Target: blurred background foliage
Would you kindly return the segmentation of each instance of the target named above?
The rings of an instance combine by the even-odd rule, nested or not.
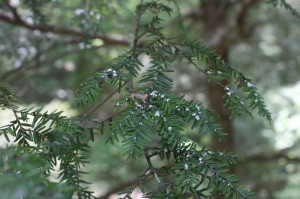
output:
[[[140,2],[136,0],[103,0],[99,1],[87,0],[48,0],[44,1],[32,0],[13,0],[9,1],[13,8],[7,6],[4,0],[0,0],[0,83],[14,88],[22,108],[31,105],[45,106],[47,110],[64,110],[66,115],[73,116],[81,115],[86,111],[74,105],[77,87],[96,71],[100,70],[111,60],[130,48],[133,38],[134,28],[135,6]],[[255,120],[241,119],[234,121],[234,149],[245,161],[237,169],[242,182],[256,192],[255,198],[266,199],[297,199],[300,195],[300,80],[300,19],[294,16],[287,10],[273,7],[265,1],[258,1],[249,11],[246,19],[242,22],[253,26],[250,37],[234,45],[230,45],[228,61],[235,67],[252,78],[265,98],[267,106],[272,113],[274,122],[272,127],[259,119]],[[94,183],[91,187],[97,195],[106,198],[135,181],[135,176],[143,172],[143,162],[132,161],[129,163],[118,146],[112,146],[105,143],[104,135],[97,135],[90,152],[90,158],[91,164],[87,166],[90,172],[89,180]],[[170,0],[165,2],[173,8],[173,12],[170,18],[165,17],[163,22],[165,34],[191,40],[205,40],[205,28],[198,18],[201,18],[200,0],[190,0],[182,1]],[[206,80],[196,75],[192,69],[183,65],[177,65],[175,76],[175,92],[180,95],[184,94],[186,98],[201,102],[208,105]],[[19,13],[23,21],[31,27],[48,27],[48,30],[29,28],[20,23],[8,22],[2,15],[14,17],[14,8]],[[111,108],[115,102],[111,101],[97,113],[97,117],[101,119],[111,114]],[[211,137],[202,138],[190,131],[189,136],[201,145],[210,145]],[[1,110],[0,115],[1,126],[8,122],[10,115]],[[232,1],[234,5],[230,11],[230,19],[234,20],[234,14],[239,8],[238,1]],[[300,1],[290,0],[289,3],[296,9],[300,10]],[[72,29],[71,34],[58,30]],[[0,186],[1,191],[10,187]],[[6,180],[0,178],[0,185]],[[112,42],[105,38],[114,38]],[[1,141],[1,147],[6,145]]]

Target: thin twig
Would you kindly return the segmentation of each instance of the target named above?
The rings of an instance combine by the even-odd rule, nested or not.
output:
[[[148,166],[150,170],[150,171],[155,178],[159,186],[159,188],[164,188],[164,186],[155,169],[153,166],[149,155],[147,149],[144,149],[145,156]]]
[[[153,177],[152,173],[147,173],[147,171],[146,171],[143,176],[139,177],[136,183],[135,184],[127,194],[123,197],[121,198],[126,199],[131,198],[130,196],[135,189],[140,185],[144,183],[144,182],[152,177]]]
[[[131,179],[131,180],[124,182],[120,183],[115,187],[114,187],[109,190],[103,195],[98,198],[102,199],[108,199],[111,195],[116,193],[125,188],[134,184],[139,184],[140,179]]]
[[[115,94],[118,92],[119,92],[120,88],[123,88],[127,83],[126,81],[125,84],[124,82],[122,86],[121,84],[121,87],[115,90],[108,96],[95,107],[86,113],[79,121],[81,122],[91,115],[92,114],[104,104]]]

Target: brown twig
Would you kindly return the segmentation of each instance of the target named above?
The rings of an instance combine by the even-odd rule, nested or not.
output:
[[[144,174],[144,176],[142,178],[132,179],[126,182],[124,182],[113,188],[108,191],[103,195],[98,198],[103,199],[107,199],[113,194],[117,193],[123,189],[129,186],[134,185],[134,187],[130,190],[134,191],[133,190],[138,187],[138,185],[147,180],[152,178],[153,176],[152,177],[151,173],[146,173],[148,174]]]
[[[144,149],[144,152],[147,163],[150,171],[155,178],[159,186],[159,188],[165,189],[164,188],[164,186],[160,178],[157,173],[155,168],[153,166],[151,161],[151,157],[149,155],[147,149]]]
[[[115,187],[114,187],[108,191],[103,195],[98,198],[102,199],[108,199],[111,195],[116,193],[125,188],[134,184],[138,184],[139,183],[139,179],[131,179],[131,180],[124,182],[123,182],[119,184]]]

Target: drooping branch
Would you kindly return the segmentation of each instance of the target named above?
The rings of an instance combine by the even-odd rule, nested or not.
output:
[[[79,28],[68,28],[58,27],[47,25],[45,25],[33,24],[26,21],[19,15],[16,8],[7,3],[7,4],[10,9],[12,13],[12,17],[10,13],[8,13],[0,12],[0,21],[25,28],[29,30],[37,30],[44,33],[52,33],[64,36],[74,36],[82,38],[92,38],[96,39],[97,38],[103,40],[103,42],[107,45],[114,45],[129,46],[129,42],[127,39],[120,35],[114,35],[106,36],[102,34],[96,33],[98,34],[91,34]]]

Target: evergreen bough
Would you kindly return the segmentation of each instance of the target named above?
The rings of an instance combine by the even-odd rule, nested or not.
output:
[[[106,137],[107,143],[116,144],[121,143],[125,150],[125,155],[129,158],[146,160],[148,167],[138,178],[139,182],[121,193],[120,198],[131,198],[131,194],[135,188],[139,188],[147,198],[179,198],[183,195],[190,194],[196,195],[200,198],[218,195],[233,199],[250,198],[252,193],[244,187],[239,185],[236,175],[228,173],[228,167],[241,161],[239,157],[230,153],[221,152],[199,147],[186,136],[185,131],[191,129],[196,129],[200,135],[211,134],[222,140],[225,136],[219,123],[219,116],[209,110],[201,104],[186,100],[183,96],[177,96],[172,92],[173,84],[172,75],[174,71],[173,64],[179,62],[186,67],[193,66],[210,81],[215,82],[225,90],[226,105],[231,111],[232,117],[251,116],[251,111],[256,109],[260,116],[271,122],[271,116],[252,81],[226,63],[214,52],[198,41],[179,41],[175,38],[166,38],[162,32],[160,13],[171,14],[172,10],[163,4],[152,2],[138,5],[135,36],[132,49],[115,59],[103,70],[95,74],[78,88],[78,96],[77,103],[85,108],[92,106],[108,88],[115,87],[115,91],[95,107],[99,108],[117,92],[121,94],[115,107],[116,114],[103,121],[91,120],[92,113],[97,109],[91,109],[81,118],[67,118],[60,112],[43,112],[42,108],[33,108],[20,110],[16,104],[15,94],[8,87],[0,87],[0,106],[4,109],[10,109],[13,113],[15,118],[0,129],[0,135],[5,137],[8,142],[13,138],[16,145],[1,150],[0,157],[0,177],[14,176],[10,179],[35,180],[31,182],[40,187],[38,193],[24,193],[13,197],[68,198],[75,194],[80,198],[95,198],[86,186],[87,182],[80,177],[85,173],[82,169],[87,162],[87,151],[91,140],[93,141],[95,132],[102,132]],[[59,183],[52,182],[48,179],[52,170],[59,164]],[[166,163],[164,167],[158,168],[151,162],[157,156]],[[145,185],[149,179],[154,179],[157,183],[157,189],[149,190]],[[144,25],[140,24],[140,18],[146,13],[152,15],[150,21]],[[151,60],[150,65],[146,66],[141,62],[140,55],[147,55]],[[222,84],[223,79],[233,83],[226,85]],[[26,1],[28,5],[36,1]],[[37,169],[33,171],[28,165]]]

